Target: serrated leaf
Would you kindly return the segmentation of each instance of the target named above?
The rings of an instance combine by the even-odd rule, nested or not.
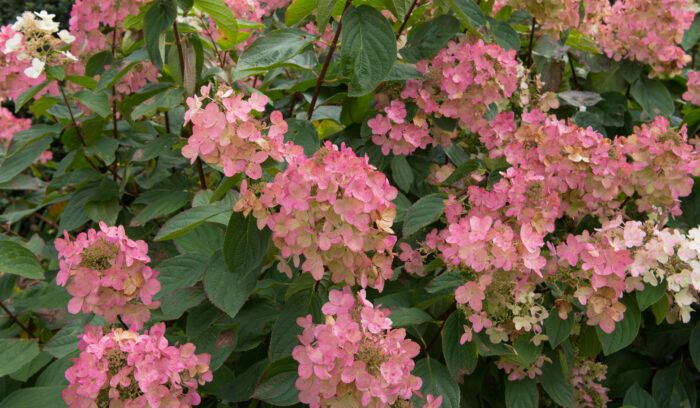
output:
[[[403,21],[406,15],[412,4],[413,0],[382,0],[387,9],[396,17],[397,21]]]
[[[391,25],[381,13],[372,7],[365,5],[358,7],[350,6],[343,15],[343,22],[341,34],[342,47],[341,54],[341,62],[345,71],[350,77],[348,96],[362,96],[371,92],[388,76],[395,62],[397,52],[395,36]]]
[[[88,108],[96,113],[103,118],[107,117],[112,113],[110,107],[108,94],[103,91],[94,91],[86,89],[83,89],[70,96],[84,105]]]
[[[339,0],[317,0],[317,12],[316,19],[318,28],[321,33],[325,32],[326,25],[327,25],[338,1]]]
[[[41,267],[33,253],[21,245],[17,243],[7,240],[2,240],[0,243],[0,274],[12,274],[26,277],[32,279],[43,279],[43,271]]]
[[[390,162],[392,177],[398,187],[404,192],[408,192],[414,180],[414,176],[413,171],[405,156],[403,155],[393,155]]]
[[[596,326],[596,331],[599,339],[603,347],[604,354],[609,355],[626,347],[634,341],[638,334],[641,322],[641,313],[635,301],[629,296],[626,296],[620,301],[627,307],[622,321],[616,323],[613,332],[609,334],[602,331],[600,327]]]
[[[624,397],[624,405],[632,406],[638,408],[657,408],[657,404],[651,395],[641,387],[640,387],[638,383],[634,383],[634,385],[628,389]]]
[[[659,282],[655,287],[647,283],[644,283],[645,289],[642,291],[636,291],[635,294],[640,311],[643,311],[657,302],[666,294],[667,284],[666,280]]]
[[[272,361],[275,361],[290,355],[294,347],[299,344],[299,340],[297,336],[302,333],[302,328],[296,322],[297,318],[301,317],[305,317],[310,314],[320,316],[322,303],[317,293],[310,290],[296,292],[296,293],[287,299],[272,329],[269,354]],[[310,276],[307,273],[300,276]]]
[[[562,320],[557,313],[553,310],[545,321],[545,333],[547,334],[550,344],[553,349],[566,340],[569,336],[574,325],[574,317],[572,313],[568,315],[566,320]]]
[[[194,0],[194,6],[210,15],[217,25],[217,27],[221,29],[229,40],[230,41],[236,40],[238,33],[238,23],[233,13],[224,0]]]
[[[257,278],[256,274],[241,275],[233,274],[228,270],[221,251],[217,251],[212,257],[208,263],[204,276],[204,286],[206,294],[213,304],[233,318],[237,315],[243,305],[254,289]]]
[[[144,36],[149,57],[154,65],[161,69],[163,65],[163,58],[160,46],[160,37],[163,32],[173,25],[177,16],[177,4],[172,0],[155,0],[144,16]]]
[[[296,24],[308,16],[313,12],[316,7],[316,0],[294,0],[287,8],[285,12],[285,24],[288,26],[292,26]]]
[[[403,236],[407,237],[413,234],[422,228],[437,220],[444,213],[444,201],[447,197],[442,194],[431,194],[423,197],[411,206],[406,213],[403,222]]]
[[[13,179],[37,160],[42,152],[46,150],[52,141],[52,137],[40,137],[7,156],[0,166],[0,183],[4,183]]]
[[[417,362],[412,374],[422,379],[423,383],[419,392],[424,396],[430,394],[443,397],[441,408],[460,408],[460,392],[458,384],[451,377],[447,368],[436,360],[429,357],[425,357]],[[421,401],[418,396],[414,394],[412,401],[415,406],[422,406]]]
[[[468,323],[462,311],[458,310],[450,315],[445,323],[442,333],[442,348],[446,364],[452,378],[460,383],[464,375],[472,373],[476,367],[478,359],[478,349],[475,341],[467,342],[460,345],[460,340],[464,332],[464,326]]]
[[[558,404],[566,407],[570,407],[574,406],[573,387],[569,379],[571,367],[567,367],[566,361],[562,362],[559,353],[552,353],[548,355],[552,361],[544,363],[542,367],[542,373],[539,378],[542,386],[549,396]]]
[[[9,339],[0,339],[0,361],[3,361],[0,365],[0,377],[13,373],[27,364],[39,354],[39,348],[36,340],[11,338]],[[0,241],[1,243],[6,241]]]
[[[211,206],[207,205],[192,208],[184,212],[178,214],[169,220],[163,225],[154,239],[156,241],[162,241],[172,239],[183,235],[192,230],[202,223],[217,215],[230,210],[227,206]]]
[[[631,93],[634,99],[641,105],[645,112],[653,117],[658,116],[670,116],[674,111],[674,105],[672,96],[668,90],[658,78],[650,79],[645,75],[642,75],[634,84],[631,89]]]
[[[34,408],[38,407],[47,408],[65,408],[66,404],[61,397],[61,392],[66,387],[60,386],[48,386],[46,387],[32,387],[19,389],[3,399],[0,403],[0,408]]]
[[[538,406],[538,393],[535,380],[526,377],[526,378],[514,381],[506,380],[505,383],[505,388],[506,408],[534,408]]]
[[[47,85],[49,84],[49,81],[45,81],[32,87],[23,92],[19,95],[15,101],[15,113],[19,112],[20,109],[28,102]]]
[[[404,59],[412,64],[424,59],[428,60],[447,44],[447,41],[459,31],[459,21],[452,16],[443,14],[433,19],[418,25],[409,31],[406,44],[400,52]]]
[[[230,272],[239,279],[243,279],[251,275],[257,276],[257,271],[260,267],[263,257],[267,250],[271,237],[271,232],[267,227],[260,231],[257,226],[257,221],[255,217],[251,216],[245,217],[241,212],[234,212],[231,216],[226,231],[223,253],[226,264]]]
[[[237,68],[238,71],[254,70],[267,70],[283,63],[298,54],[315,39],[315,36],[301,30],[292,28],[273,31],[259,38],[242,53],[239,58]]]

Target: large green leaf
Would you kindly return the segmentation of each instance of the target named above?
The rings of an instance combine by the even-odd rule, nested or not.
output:
[[[700,323],[695,325],[695,326],[690,336],[689,343],[689,349],[691,357],[694,363],[696,368],[700,371]]]
[[[604,354],[609,355],[626,347],[634,341],[638,334],[641,322],[641,313],[635,301],[629,296],[624,296],[621,302],[628,308],[624,313],[624,317],[622,321],[616,323],[615,328],[611,334],[603,332],[600,327],[596,327],[596,331],[599,339],[603,347]]]
[[[441,408],[460,408],[460,392],[459,387],[455,380],[451,377],[447,368],[438,361],[429,357],[427,357],[418,361],[415,368],[411,374],[421,378],[423,382],[420,392],[424,396],[431,394],[436,397],[441,395],[443,398]],[[415,406],[422,406],[421,401],[418,396],[414,394],[412,401]]]
[[[403,21],[405,17],[413,2],[413,0],[383,0],[384,5],[388,8],[398,21]]]
[[[317,318],[321,316],[321,300],[318,293],[305,290],[296,293],[287,299],[273,327],[271,335],[269,355],[271,360],[275,361],[290,355],[295,346],[299,345],[299,340],[297,336],[302,333],[302,329],[296,322],[297,318],[301,317],[305,317],[310,314],[317,316]]]
[[[0,274],[13,274],[33,279],[39,279],[43,278],[43,270],[32,252],[17,243],[8,240],[0,241]]]
[[[192,208],[184,212],[178,214],[166,222],[153,240],[160,241],[172,239],[183,235],[192,230],[207,220],[217,215],[230,210],[230,208],[224,205],[207,205]]]
[[[664,281],[660,282],[655,286],[653,286],[647,283],[644,284],[645,288],[643,291],[636,291],[635,294],[640,311],[643,311],[657,302],[664,296],[666,295],[667,283],[664,279]]]
[[[156,0],[147,11],[144,18],[144,35],[148,54],[153,64],[160,69],[163,65],[163,58],[160,44],[161,40],[161,34],[166,30],[173,25],[177,16],[177,5],[174,0]]]
[[[20,173],[30,166],[34,162],[38,159],[41,153],[46,150],[52,141],[52,137],[40,137],[18,150],[7,156],[0,166],[0,183],[5,183],[15,178]]]
[[[158,279],[161,284],[161,291],[154,297],[158,299],[169,293],[182,288],[194,285],[203,278],[209,257],[201,254],[187,254],[170,258],[164,261],[156,268],[160,273]]]
[[[95,91],[87,89],[83,89],[70,96],[84,105],[88,108],[104,118],[110,115],[111,111],[108,94],[103,91]]]
[[[298,54],[316,38],[312,35],[299,29],[290,28],[273,31],[266,35],[259,38],[244,51],[240,56],[238,61],[237,70],[242,71],[250,70],[261,71],[267,70],[283,63]]]
[[[254,274],[249,274],[245,275],[232,273],[228,270],[222,254],[219,250],[210,259],[204,275],[204,284],[205,292],[210,301],[223,311],[233,318],[235,317],[254,289],[258,277]]]
[[[476,342],[472,341],[464,344],[460,344],[460,340],[464,332],[464,326],[467,322],[464,313],[458,309],[450,315],[445,323],[442,333],[442,346],[446,364],[452,378],[461,382],[463,376],[471,373],[475,369],[478,359],[478,351]]]
[[[0,364],[0,377],[10,374],[18,370],[35,358],[39,353],[39,348],[36,340],[11,338],[9,339],[0,339],[0,360],[3,364]]]
[[[442,194],[431,194],[423,197],[411,206],[406,213],[403,222],[403,236],[406,237],[413,234],[419,230],[435,221],[441,216],[444,211],[444,201],[447,197]]]
[[[46,387],[34,387],[19,389],[0,401],[0,408],[65,408],[66,404],[61,397],[61,391],[65,388],[61,386],[48,386]]]
[[[526,378],[515,381],[505,380],[505,386],[506,408],[534,408],[538,406],[538,393],[535,380],[526,377]]]
[[[413,171],[405,156],[403,155],[394,155],[391,159],[390,165],[391,167],[392,177],[397,186],[404,192],[408,192],[414,180],[414,176]]]
[[[285,14],[285,24],[288,26],[292,26],[296,24],[312,13],[316,7],[316,0],[296,0],[287,7]]]
[[[568,315],[566,320],[562,320],[557,313],[553,310],[545,321],[545,330],[552,348],[556,348],[560,344],[568,338],[574,326],[574,317],[572,312]]]
[[[218,28],[221,29],[231,42],[235,41],[238,35],[238,26],[237,21],[230,7],[229,8],[224,0],[194,0],[194,6],[210,15],[217,25]]]
[[[633,406],[639,408],[657,408],[657,404],[650,394],[641,387],[640,387],[638,383],[634,383],[634,385],[628,389],[624,397],[624,405]]]
[[[652,117],[659,116],[670,116],[674,111],[674,105],[672,96],[668,90],[658,78],[650,79],[646,75],[641,75],[631,88],[631,93],[633,97],[642,107],[646,113]]]
[[[415,63],[424,59],[428,61],[435,53],[446,45],[448,40],[459,31],[459,21],[453,17],[448,15],[441,15],[433,19],[423,23],[413,28],[409,33],[405,47],[401,49],[400,53],[407,62]]]
[[[340,0],[316,0],[317,5],[316,16],[317,25],[319,29],[319,32],[323,33],[335,8],[336,4]]]
[[[558,404],[566,407],[570,407],[574,405],[573,391],[573,387],[570,381],[571,366],[569,368],[565,360],[562,359],[562,354],[554,352],[548,354],[552,361],[544,363],[542,367],[542,373],[540,377],[540,383],[549,396]]]
[[[228,224],[224,241],[223,256],[230,272],[238,279],[244,279],[251,274],[257,276],[257,271],[260,267],[264,255],[270,242],[271,232],[267,227],[262,230],[258,230],[256,218],[252,216],[245,217],[241,212],[234,212],[231,216]]]
[[[395,35],[390,24],[382,14],[372,7],[364,5],[356,8],[351,5],[342,17],[342,26],[341,37],[342,45],[341,60],[345,72],[349,74],[351,80],[348,91],[348,96],[361,96],[371,92],[388,76],[395,62],[397,52]]]

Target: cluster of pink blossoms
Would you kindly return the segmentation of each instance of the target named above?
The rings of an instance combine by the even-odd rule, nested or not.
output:
[[[694,105],[700,105],[700,71],[688,71],[687,91],[682,95],[683,100],[687,101]]]
[[[699,9],[693,0],[620,0],[613,4],[603,17],[603,23],[598,26],[597,41],[602,50],[609,57],[618,61],[624,58],[633,59],[650,65],[653,70],[652,74],[666,74],[673,76],[680,73],[684,65],[692,60],[679,45],[684,33],[692,24],[695,14]]]
[[[385,112],[368,121],[368,125],[374,133],[373,142],[381,146],[383,154],[410,154],[418,148],[424,148],[429,144],[449,145],[456,133],[440,131],[437,126],[427,126],[428,115],[457,119],[461,125],[475,133],[488,126],[483,116],[490,105],[511,96],[518,87],[518,74],[515,50],[506,51],[497,44],[485,44],[482,40],[472,41],[465,40],[458,42],[451,42],[434,57],[430,62],[422,61],[417,64],[418,70],[424,74],[424,80],[408,80],[399,97],[405,101],[415,103],[419,109],[410,122],[406,120],[405,102],[401,101],[381,102],[377,107]]]
[[[397,190],[390,185],[386,176],[369,164],[367,157],[357,157],[353,151],[343,145],[339,148],[327,141],[311,158],[299,154],[288,158],[289,162],[287,169],[276,175],[274,181],[264,186],[259,202],[244,184],[241,192],[244,198],[237,205],[237,209],[252,209],[260,227],[266,225],[272,230],[274,242],[285,258],[293,256],[295,265],[299,265],[301,254],[306,257],[301,270],[310,272],[316,280],[321,280],[327,267],[334,283],[345,282],[352,285],[357,281],[362,287],[370,286],[382,290],[385,279],[393,277],[392,263],[393,257],[392,249],[396,241],[391,227],[396,214],[395,205],[391,202],[397,195]],[[279,262],[282,268],[289,265]]]
[[[572,368],[571,381],[574,388],[575,407],[590,408],[605,407],[610,400],[607,395],[608,389],[600,384],[606,379],[607,367],[602,363],[578,357],[574,362],[574,367]]]
[[[526,9],[535,19],[541,31],[555,38],[559,38],[560,32],[571,29],[579,29],[585,32],[590,32],[590,24],[597,25],[603,13],[609,9],[607,5],[607,0],[496,0],[494,4],[494,13],[498,12],[503,6],[509,6],[515,9]],[[582,20],[579,13],[582,3],[585,14]]]
[[[26,130],[31,127],[31,119],[16,118],[11,111],[3,107],[0,107],[0,143],[6,148],[9,146],[15,134],[18,132]]]
[[[588,322],[610,333],[623,316],[625,306],[619,301],[627,287],[636,283],[628,278],[639,275],[631,266],[634,258],[628,246],[616,244],[605,231],[616,229],[623,202],[626,197],[634,197],[638,210],[652,213],[660,208],[674,215],[680,213],[680,198],[691,193],[694,175],[700,170],[697,151],[688,141],[685,126],[678,130],[672,129],[666,119],[659,117],[653,122],[634,129],[633,135],[608,139],[590,129],[583,129],[537,111],[523,113],[520,127],[515,127],[512,114],[499,114],[490,124],[490,129],[481,133],[481,139],[494,158],[505,158],[511,166],[489,190],[474,184],[467,187],[469,208],[465,215],[463,204],[450,196],[445,205],[448,227],[442,231],[434,230],[427,236],[424,250],[435,251],[451,267],[469,267],[477,277],[460,287],[455,294],[457,302],[465,305],[470,327],[465,328],[466,340],[471,339],[471,332],[485,330],[494,339],[508,340],[508,331],[524,329],[538,335],[547,312],[532,301],[536,298],[532,285],[555,276],[564,280],[556,271],[567,263],[576,269],[568,274],[580,302],[587,305]],[[566,215],[578,223],[585,214],[594,214],[609,222],[597,233],[572,236],[557,247],[544,241],[545,235],[554,232],[556,220]],[[686,267],[684,273],[668,281],[678,282],[673,289],[676,307],[684,320],[689,318],[689,307],[694,301],[692,267]],[[499,293],[506,289],[514,298],[499,302],[500,317],[485,312],[482,301],[493,303],[492,293]],[[421,253],[405,245],[401,257],[410,263],[410,270],[420,272]],[[685,252],[681,259],[687,266],[698,255]],[[659,252],[652,242],[651,258],[645,261],[650,265]],[[492,288],[506,280],[514,283],[507,288]]]
[[[334,290],[329,293],[329,301],[321,308],[326,317],[326,324],[312,324],[311,315],[297,319],[297,323],[305,329],[299,337],[302,344],[295,347],[292,354],[299,363],[296,387],[300,390],[299,400],[312,408],[340,406],[357,406],[377,408],[400,407],[413,407],[408,401],[421,388],[422,380],[410,374],[415,365],[413,358],[420,353],[420,346],[406,337],[405,329],[391,329],[392,322],[388,317],[390,312],[373,306],[366,298],[363,289],[355,296],[347,285],[342,291]],[[443,397],[428,396],[425,408],[439,408]]]
[[[212,381],[212,373],[209,368],[210,354],[195,354],[196,347],[190,343],[177,347],[168,345],[168,341],[165,337],[165,324],[161,323],[142,334],[129,330],[115,329],[105,334],[102,327],[87,325],[78,345],[81,351],[80,357],[70,359],[74,364],[66,370],[65,375],[70,384],[62,393],[62,398],[70,408],[83,408],[108,406],[114,408],[134,408],[157,407],[187,408],[200,403],[201,399],[196,390],[199,385]]]
[[[202,159],[209,164],[220,166],[227,177],[243,172],[252,179],[259,179],[262,175],[261,163],[270,158],[279,161],[283,161],[284,135],[289,128],[278,110],[270,115],[271,126],[255,118],[253,111],[263,112],[269,100],[264,94],[254,93],[245,101],[243,94],[234,94],[230,88],[221,87],[212,98],[210,86],[203,86],[200,97],[194,96],[187,99],[188,110],[185,115],[186,122],[193,121],[193,133],[182,150],[183,156],[190,159],[192,163],[201,155]],[[203,103],[207,99],[211,100],[203,109]]]
[[[139,331],[150,317],[150,310],[158,307],[160,303],[152,300],[153,296],[160,290],[161,286],[157,278],[159,273],[146,265],[150,260],[147,254],[149,246],[143,241],[133,241],[126,236],[123,226],[110,227],[101,221],[99,231],[91,229],[86,233],[80,233],[73,242],[65,231],[63,239],[59,238],[55,240],[55,246],[58,252],[60,269],[56,279],[58,284],[64,287],[67,283],[67,290],[73,297],[68,304],[68,312],[75,314],[81,311],[85,313],[93,312],[97,315],[104,315],[106,320],[111,323],[116,322],[119,314],[124,322]]]

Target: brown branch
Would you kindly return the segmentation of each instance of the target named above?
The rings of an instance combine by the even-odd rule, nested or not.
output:
[[[406,15],[402,24],[400,27],[396,36],[397,38],[398,39],[403,31],[411,15],[419,0],[414,0]]]
[[[200,184],[202,188],[206,190],[208,188],[203,170],[202,160],[199,156],[196,161]]]
[[[535,30],[536,20],[533,16],[531,27],[530,37],[529,42],[527,59],[526,64],[525,63],[526,68],[530,66],[533,61],[532,54],[533,45]]]
[[[32,338],[36,338],[36,336],[13,314],[12,314],[2,301],[0,301],[0,307],[7,313],[9,317],[13,319],[18,326],[24,331]]]
[[[72,109],[64,91],[63,85],[60,81],[56,81],[58,82],[59,89],[63,98],[63,100],[67,107],[73,126],[77,134],[82,145],[85,147],[87,146],[85,139],[80,131],[74,116]]]
[[[338,42],[342,27],[342,17],[347,9],[351,3],[351,0],[347,0],[344,8],[343,13],[340,18],[337,29],[320,74],[317,81],[307,114],[307,120],[311,120],[312,115],[317,101],[321,86],[326,74],[329,65],[336,48]]]
[[[177,47],[180,67],[181,79],[184,85],[185,77],[185,72],[184,55],[177,22],[176,20],[173,24],[174,35]]]

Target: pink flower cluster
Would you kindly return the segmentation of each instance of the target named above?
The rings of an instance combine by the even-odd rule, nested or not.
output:
[[[292,1],[289,0],[224,0],[232,11],[234,15],[237,19],[247,20],[257,23],[261,23],[263,18],[270,16],[278,9],[285,7]],[[236,48],[241,51],[254,42],[256,36],[252,35],[245,41],[237,46]],[[246,32],[248,30],[241,30],[240,33]],[[214,37],[216,40],[218,33]]]
[[[186,122],[193,121],[193,133],[182,150],[183,156],[190,159],[192,163],[200,156],[207,163],[221,167],[227,177],[243,172],[252,179],[262,178],[262,163],[269,158],[279,161],[283,160],[284,135],[289,128],[278,110],[270,115],[271,126],[255,117],[253,111],[263,112],[269,100],[264,94],[254,93],[245,101],[243,94],[234,94],[232,89],[221,87],[212,98],[209,86],[203,86],[200,97],[194,96],[187,99],[188,110],[185,115]],[[203,101],[210,99],[209,103],[203,109]]]
[[[578,29],[585,32],[590,32],[590,23],[597,24],[601,16],[601,12],[607,11],[607,0],[503,0],[496,0],[494,4],[494,12],[498,12],[503,7],[507,5],[515,9],[527,9],[536,21],[539,26],[541,31],[555,38],[559,38],[562,31],[573,29]],[[581,8],[583,2],[584,16],[582,20],[578,12]]]
[[[618,61],[624,58],[633,59],[650,65],[653,70],[652,74],[666,74],[673,76],[680,73],[684,65],[692,60],[679,45],[684,33],[692,24],[695,14],[699,9],[693,0],[621,0],[614,3],[603,17],[603,24],[599,25],[596,39],[601,49],[610,57]]]
[[[101,221],[99,231],[91,229],[86,233],[80,233],[74,241],[69,238],[68,233],[64,231],[64,238],[55,239],[55,246],[58,252],[60,269],[56,278],[58,285],[67,286],[67,290],[73,297],[68,304],[68,312],[75,314],[81,311],[85,313],[93,312],[97,315],[104,315],[108,322],[113,323],[117,321],[117,316],[121,315],[124,322],[139,331],[150,317],[150,310],[158,307],[160,303],[152,300],[153,296],[160,290],[161,286],[157,278],[159,273],[145,264],[151,261],[147,254],[149,246],[143,241],[133,241],[126,236],[123,226],[110,227]]]
[[[76,0],[70,12],[69,27],[76,37],[76,42],[81,48],[81,54],[88,54],[93,50],[111,49],[113,33],[104,34],[103,28],[110,28],[119,30],[123,20],[129,16],[139,16],[139,7],[146,4],[149,0]],[[122,38],[120,33],[117,38]]]
[[[18,118],[14,116],[12,112],[4,107],[0,107],[0,142],[5,148],[9,147],[14,135],[18,132],[26,130],[31,127],[31,119]]]
[[[690,102],[691,104],[700,106],[700,71],[688,71],[687,91],[682,95],[683,100]]]
[[[382,146],[383,154],[408,154],[419,148],[424,148],[429,144],[449,145],[456,133],[440,131],[437,126],[427,126],[428,115],[457,119],[461,125],[475,133],[488,126],[483,116],[490,105],[510,96],[517,90],[518,78],[516,55],[515,50],[506,51],[497,44],[486,44],[481,40],[473,41],[464,40],[460,42],[451,42],[434,57],[430,62],[422,61],[417,64],[418,70],[423,73],[424,79],[406,81],[406,85],[400,94],[402,100],[415,103],[418,107],[418,111],[410,122],[406,120],[405,102],[395,101],[379,104],[379,109],[383,109],[385,115],[381,114],[367,122],[374,134],[373,143]]]
[[[178,347],[168,345],[168,341],[165,337],[165,324],[161,323],[142,334],[129,330],[115,329],[105,334],[102,327],[87,325],[78,345],[81,351],[79,358],[72,358],[73,365],[66,370],[65,375],[70,384],[62,393],[63,400],[72,408],[108,407],[119,408],[172,407],[184,408],[200,404],[201,398],[197,392],[197,386],[212,381],[212,373],[209,368],[210,354],[195,354],[196,347],[190,342]]]
[[[302,344],[295,347],[292,354],[299,363],[296,387],[300,390],[299,400],[312,408],[342,406],[387,408],[391,406],[411,407],[407,400],[421,388],[422,380],[410,374],[415,365],[413,358],[421,352],[419,345],[407,338],[405,329],[392,329],[388,310],[375,307],[366,298],[362,289],[356,297],[346,285],[342,291],[334,290],[329,293],[329,301],[321,308],[326,317],[326,324],[313,324],[311,315],[297,319],[297,323],[305,329],[299,337]],[[428,402],[424,407],[435,408],[440,406],[442,397],[434,398],[428,395]]]
[[[302,270],[311,273],[315,280],[321,280],[327,267],[334,283],[345,282],[352,285],[357,281],[362,287],[370,286],[382,290],[385,279],[393,277],[392,263],[393,257],[392,249],[396,241],[391,227],[396,214],[395,205],[391,202],[397,195],[397,190],[390,185],[386,176],[369,164],[367,157],[357,157],[353,151],[343,145],[339,148],[327,141],[311,158],[301,155],[290,157],[287,169],[276,175],[274,181],[264,186],[260,201],[265,208],[271,209],[280,206],[268,216],[266,212],[256,212],[259,226],[266,225],[272,230],[274,243],[281,251],[283,257],[293,256],[295,265],[299,265],[301,255],[305,255]],[[282,268],[287,265],[281,261]],[[246,192],[242,191],[245,200]]]

